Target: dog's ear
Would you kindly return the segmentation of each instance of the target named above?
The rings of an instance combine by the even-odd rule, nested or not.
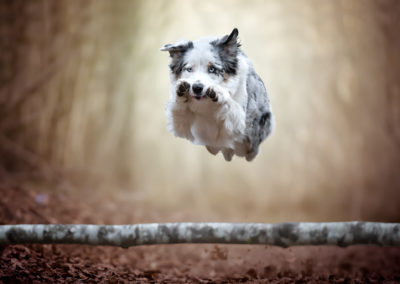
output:
[[[185,52],[189,49],[193,47],[193,43],[194,42],[190,41],[181,40],[173,44],[165,44],[161,49],[160,47],[160,51],[167,51],[169,52],[171,57],[181,54]]]
[[[230,34],[223,37],[221,39],[219,44],[221,45],[219,46],[232,47],[239,47],[240,45],[237,41],[238,33],[239,33],[237,28],[234,28]]]
[[[211,43],[212,44],[217,47],[219,55],[222,61],[223,67],[225,72],[229,74],[236,74],[236,70],[238,65],[238,61],[237,57],[238,53],[238,49],[240,45],[237,40],[238,36],[238,29],[234,28],[230,34],[226,35],[219,39]]]
[[[185,52],[190,49],[193,48],[193,43],[194,42],[181,40],[174,44],[167,44],[163,46],[160,50],[163,51],[168,51],[170,55],[171,59],[169,66],[171,70],[175,75],[179,75],[182,71],[184,66],[184,64],[183,60]]]

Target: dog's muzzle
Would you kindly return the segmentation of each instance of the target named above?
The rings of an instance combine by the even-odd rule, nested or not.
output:
[[[192,90],[194,94],[196,99],[199,100],[201,99],[203,90],[204,89],[204,85],[200,83],[196,83],[192,85]]]

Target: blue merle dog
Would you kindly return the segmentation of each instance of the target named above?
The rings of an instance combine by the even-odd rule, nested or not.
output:
[[[215,155],[221,150],[226,161],[230,161],[234,155],[245,157],[247,161],[252,161],[259,151],[259,145],[272,132],[274,122],[270,102],[264,84],[254,69],[251,62],[241,49],[237,39],[239,31],[235,28],[230,34],[222,37],[208,37],[193,41],[181,40],[174,44],[165,44],[160,51],[168,51],[171,58],[170,66],[171,95],[166,107],[166,111],[169,130],[177,136],[187,139],[196,144],[205,146],[209,152]]]

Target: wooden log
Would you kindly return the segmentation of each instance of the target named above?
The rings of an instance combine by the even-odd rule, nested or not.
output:
[[[285,247],[304,245],[327,245],[344,246],[370,244],[382,246],[400,246],[400,223],[354,222],[304,223],[283,223],[277,224],[255,223],[160,223],[125,225],[65,225],[59,224],[41,225],[24,224],[18,225],[0,225],[0,245],[21,244],[75,244],[118,246],[126,248],[132,246],[166,244],[191,243],[236,244],[248,244],[269,245]]]

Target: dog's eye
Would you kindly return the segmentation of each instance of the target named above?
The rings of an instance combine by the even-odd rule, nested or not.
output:
[[[211,73],[215,73],[216,71],[215,67],[211,66],[208,68],[208,72]]]
[[[189,68],[186,68],[187,73],[188,72],[192,72],[192,68],[191,67],[187,67]]]

